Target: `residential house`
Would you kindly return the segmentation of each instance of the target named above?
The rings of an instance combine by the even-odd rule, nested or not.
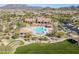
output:
[[[51,19],[50,18],[38,17],[37,19],[36,17],[36,22],[37,26],[42,26],[47,27],[51,27]]]
[[[49,18],[42,17],[38,17],[36,18],[32,19],[34,18],[25,19],[25,22],[31,24],[33,25],[31,26],[39,26],[50,27],[48,28],[52,27],[51,23],[51,19]]]

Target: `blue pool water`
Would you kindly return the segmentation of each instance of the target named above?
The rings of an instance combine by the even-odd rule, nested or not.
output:
[[[43,34],[44,33],[46,29],[43,27],[36,27],[35,29],[34,27],[34,32],[38,34]]]

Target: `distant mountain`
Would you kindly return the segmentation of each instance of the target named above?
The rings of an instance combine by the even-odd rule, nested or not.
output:
[[[24,4],[10,4],[0,7],[2,9],[38,9],[43,7],[35,6],[31,6]]]
[[[62,7],[58,9],[70,10],[79,10],[79,6],[70,6],[68,7]]]
[[[46,7],[34,6],[29,5],[25,4],[7,4],[7,5],[0,7],[0,9],[42,9],[40,8],[47,9],[55,9],[57,8]],[[61,7],[57,9],[66,10],[79,10],[79,6],[69,6],[67,7]]]

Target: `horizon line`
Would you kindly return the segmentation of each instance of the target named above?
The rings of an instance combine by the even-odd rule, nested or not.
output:
[[[79,4],[24,4],[30,6],[34,6],[46,8],[46,7],[55,8],[68,7],[75,6],[79,6]],[[10,4],[0,4],[0,7],[2,7]],[[14,5],[14,4],[13,3],[13,5]],[[17,5],[18,5],[18,4],[17,3]]]

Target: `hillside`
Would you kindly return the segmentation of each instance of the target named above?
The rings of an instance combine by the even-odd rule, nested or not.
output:
[[[42,7],[36,6],[31,6],[24,4],[9,4],[1,7],[0,8],[3,9],[36,9],[37,7],[37,9]]]

